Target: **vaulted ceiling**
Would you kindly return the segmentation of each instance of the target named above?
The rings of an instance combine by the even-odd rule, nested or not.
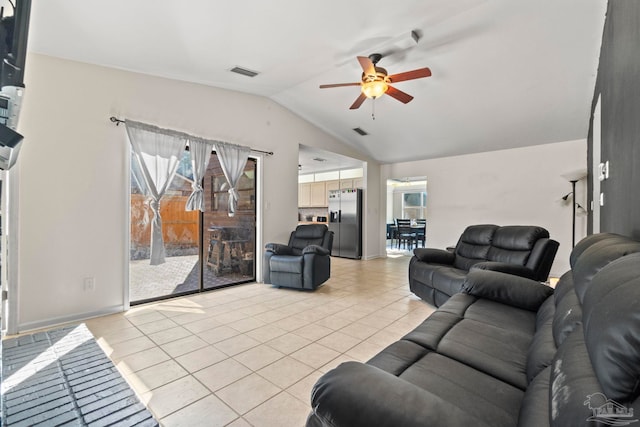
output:
[[[421,159],[533,145],[586,138],[606,9],[606,0],[405,0],[398,2],[375,0],[309,2],[296,0],[246,1],[194,0],[45,0],[32,2],[29,50],[37,53],[235,90],[268,97],[333,135],[383,163]],[[366,101],[358,110],[348,110],[359,93],[359,87],[319,89],[320,84],[359,81],[362,70],[355,57],[376,53],[384,54],[379,64],[392,74],[429,66],[432,77],[397,83],[396,87],[416,97],[405,105],[388,96]],[[229,72],[235,65],[260,73],[252,78]],[[413,30],[419,37],[417,44],[408,38]],[[354,127],[367,131],[366,137],[353,132]]]

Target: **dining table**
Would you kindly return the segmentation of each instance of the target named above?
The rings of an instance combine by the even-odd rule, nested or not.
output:
[[[389,232],[389,237],[391,241],[391,246],[393,247],[394,240],[397,239],[397,226],[394,224],[387,224]],[[413,232],[414,230],[417,236],[421,231],[424,236],[426,229],[426,224],[417,224],[412,223],[410,227]],[[426,239],[422,238],[422,247],[424,247]],[[417,246],[417,240],[415,240],[416,248]]]

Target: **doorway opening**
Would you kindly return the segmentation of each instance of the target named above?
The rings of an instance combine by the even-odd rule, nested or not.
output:
[[[204,211],[185,211],[185,206],[192,189],[193,177],[189,152],[185,150],[175,176],[160,203],[160,214],[162,218],[162,231],[166,255],[164,264],[151,265],[150,260],[152,210],[135,177],[136,162],[132,161],[131,196],[129,283],[129,298],[132,305],[243,283],[255,281],[256,203],[256,159],[249,158],[237,187],[239,198],[235,215],[231,218],[228,213],[229,184],[224,176],[217,154],[213,152],[202,184],[204,191]]]
[[[426,247],[428,234],[427,207],[427,180],[425,176],[419,177],[407,177],[387,180],[386,238],[386,252],[388,257],[412,256],[414,247]],[[406,224],[401,220],[407,220]]]

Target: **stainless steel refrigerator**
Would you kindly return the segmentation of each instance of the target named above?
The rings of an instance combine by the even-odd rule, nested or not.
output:
[[[360,259],[362,255],[362,221],[363,189],[342,189],[329,191],[329,230],[334,232],[332,255],[335,256],[356,259]]]

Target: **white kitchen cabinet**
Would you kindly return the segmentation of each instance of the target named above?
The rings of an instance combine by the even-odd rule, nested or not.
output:
[[[298,187],[298,207],[311,207],[311,183],[301,183]]]
[[[315,207],[324,207],[328,206],[327,199],[327,194],[326,185],[324,181],[320,182],[316,182],[310,183],[310,206]]]

